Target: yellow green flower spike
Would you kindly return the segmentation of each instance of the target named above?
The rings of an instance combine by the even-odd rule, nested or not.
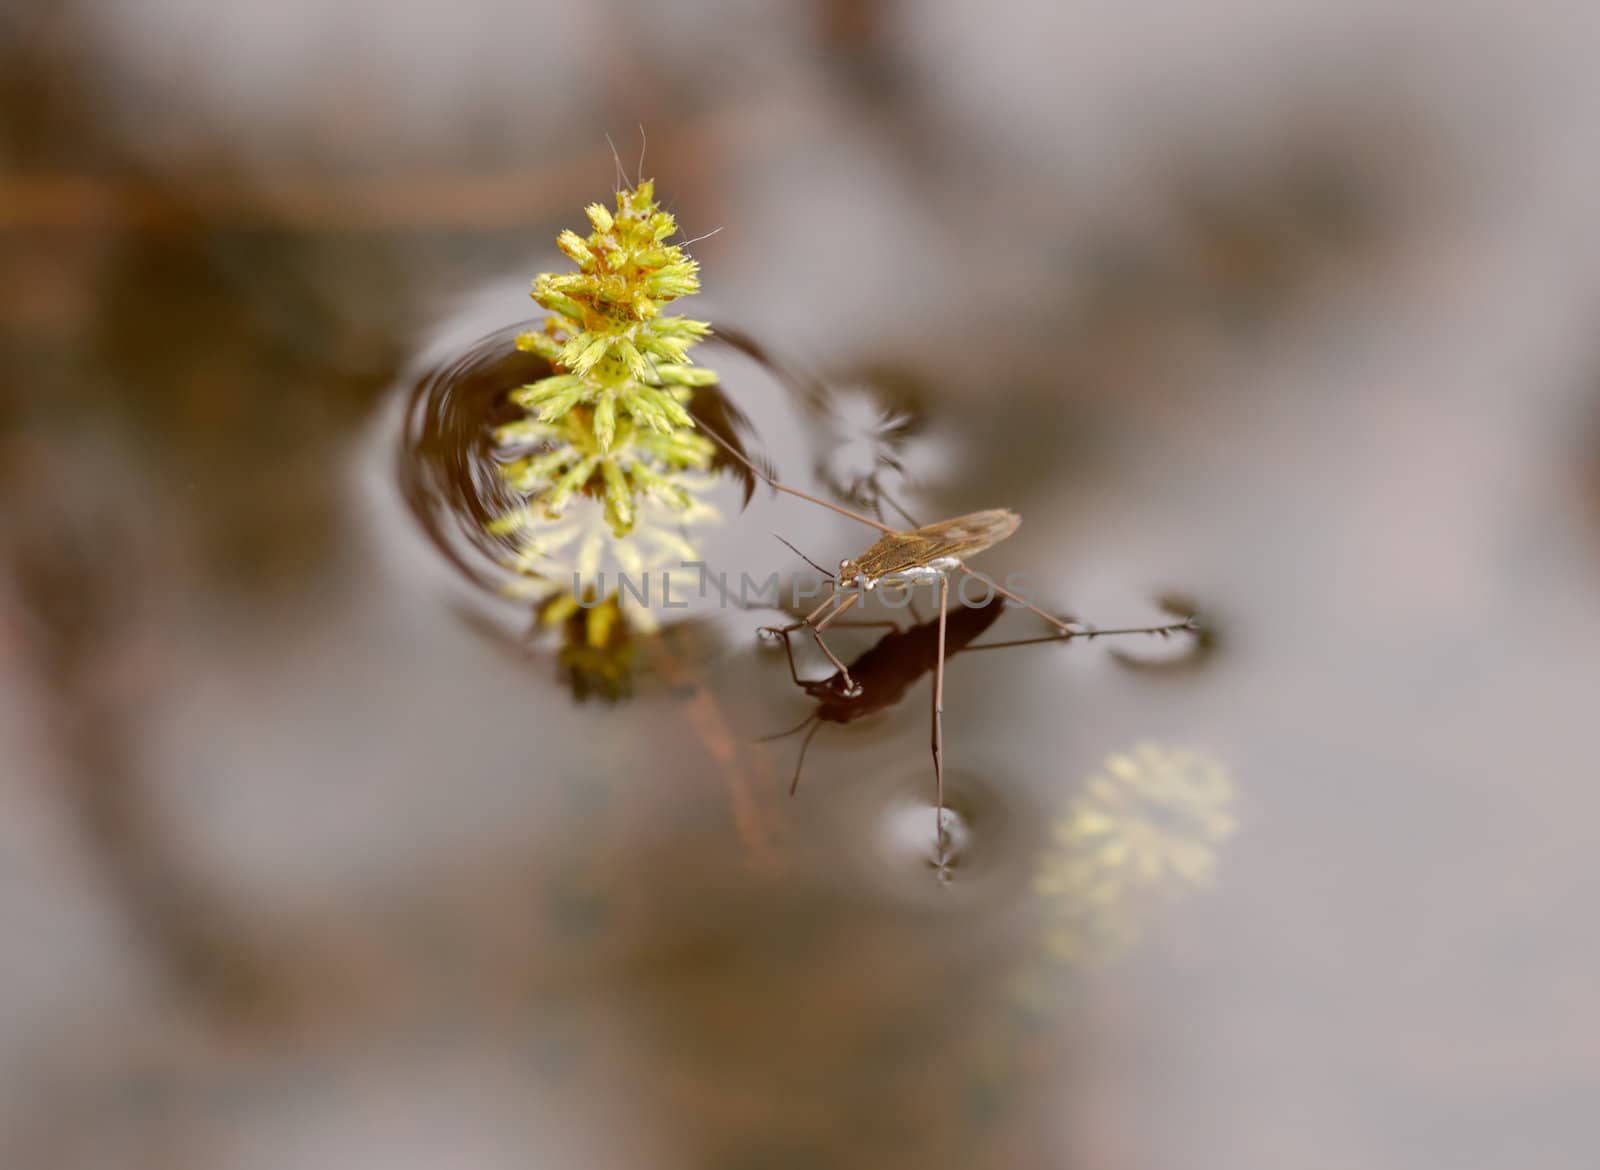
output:
[[[638,497],[652,495],[687,508],[687,500],[672,482],[675,472],[707,468],[713,449],[709,440],[698,434],[685,406],[692,389],[716,382],[715,372],[693,365],[689,350],[711,331],[706,322],[662,314],[663,306],[699,290],[698,264],[669,239],[678,232],[675,217],[657,207],[651,180],[617,193],[615,213],[598,203],[585,209],[592,229],[586,237],[567,229],[556,244],[578,267],[578,272],[540,274],[531,295],[549,314],[542,328],[517,337],[517,347],[544,358],[553,368],[551,375],[513,392],[512,399],[527,417],[502,427],[496,436],[504,446],[531,446],[532,452],[503,466],[507,479],[553,519],[576,493],[602,496],[611,528],[620,537],[631,530]]]
[[[695,389],[718,381],[714,372],[693,365],[689,350],[711,331],[705,322],[663,314],[663,306],[699,290],[698,264],[668,240],[678,232],[674,218],[656,205],[650,181],[617,192],[615,213],[598,203],[587,208],[589,235],[564,230],[556,244],[577,266],[576,272],[540,274],[531,295],[548,313],[540,328],[518,336],[516,346],[549,362],[549,375],[508,395],[523,414],[495,430],[499,475],[519,498],[486,525],[488,534],[506,543],[504,565],[518,576],[505,592],[533,605],[539,627],[561,631],[561,673],[579,699],[594,695],[613,701],[626,696],[634,656],[633,636],[657,630],[648,584],[653,577],[663,605],[667,569],[698,558],[686,529],[718,518],[703,497],[711,487],[712,441],[698,432],[686,406]],[[633,582],[625,600],[621,587],[624,573]]]

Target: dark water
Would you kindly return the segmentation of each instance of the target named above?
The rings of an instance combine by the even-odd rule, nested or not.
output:
[[[638,47],[607,87],[630,126],[638,104],[661,110],[650,166],[693,236],[736,432],[791,484],[867,507],[885,490],[923,521],[995,506],[1025,519],[973,563],[1082,621],[1122,627],[1200,613],[1205,637],[961,649],[944,679],[946,784],[951,818],[946,881],[933,847],[930,678],[907,658],[905,695],[858,718],[822,723],[788,796],[801,739],[756,740],[799,725],[819,705],[756,630],[785,614],[684,588],[658,629],[585,642],[583,618],[543,623],[489,523],[511,502],[493,464],[506,391],[539,371],[507,347],[529,311],[526,280],[557,262],[547,244],[614,171],[578,108],[531,131],[486,73],[481,108],[433,120],[343,100],[303,119],[293,85],[212,71],[241,107],[192,112],[160,71],[102,72],[118,42],[73,22],[29,24],[7,51],[0,243],[0,1163],[11,1167],[1589,1166],[1599,1082],[1592,722],[1600,655],[1594,233],[1579,154],[1541,110],[1582,119],[1588,88],[1538,102],[1514,48],[1501,49],[1499,122],[1445,83],[1420,105],[1372,91],[1285,105],[1281,131],[1241,118],[1220,85],[1173,123],[1185,148],[1129,145],[1104,156],[1014,140],[1007,102],[1043,107],[977,43],[948,89],[926,81],[961,21],[931,13],[915,36],[887,7],[821,7],[787,73],[760,56],[761,31],[739,26],[726,59],[755,58],[731,97],[699,89]],[[734,585],[806,569],[774,532],[823,565],[862,551],[876,534],[848,519],[719,474],[704,503],[713,512],[649,554],[670,568],[684,539]],[[414,81],[443,110],[460,72],[446,43]],[[252,83],[290,114],[230,137]],[[975,641],[1044,633],[1028,613],[1008,610]],[[576,550],[602,529],[581,500],[568,517]],[[830,639],[846,660],[868,653],[882,629]],[[1559,24],[1530,19],[1527,44],[1563,44]],[[388,25],[398,46],[424,43],[419,16]],[[801,639],[798,670],[813,681],[832,668]]]

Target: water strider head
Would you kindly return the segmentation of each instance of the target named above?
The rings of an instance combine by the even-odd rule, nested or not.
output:
[[[840,560],[837,579],[838,585],[842,588],[854,588],[871,591],[877,583],[876,579],[868,576],[861,568],[858,562],[850,558]]]

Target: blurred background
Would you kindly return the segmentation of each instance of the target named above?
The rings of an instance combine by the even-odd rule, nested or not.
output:
[[[1600,83],[1590,6],[1219,0],[1200,6],[816,0],[580,4],[9,0],[0,12],[0,1155],[5,1167],[828,1167],[871,1166],[1589,1168],[1600,1145],[1600,990],[1590,896],[1600,891],[1593,721],[1600,656]],[[451,432],[416,438],[444,369],[534,313],[532,275],[565,265],[552,239],[641,166],[694,244],[706,292],[687,309],[746,343],[705,353],[785,478],[818,488],[897,464],[896,490],[922,519],[1008,505],[1026,521],[981,567],[1025,572],[1042,601],[1105,625],[1159,620],[1164,595],[1191,599],[1212,631],[1203,646],[1040,646],[951,659],[944,737],[965,862],[941,888],[914,844],[931,796],[926,679],[901,706],[819,736],[791,801],[794,742],[752,744],[812,710],[744,612],[711,612],[630,646],[625,694],[583,697],[586,667],[441,552]],[[867,543],[849,522],[728,483],[706,555],[737,573],[794,569],[774,529],[826,564]],[[1010,612],[995,635],[1040,632]]]

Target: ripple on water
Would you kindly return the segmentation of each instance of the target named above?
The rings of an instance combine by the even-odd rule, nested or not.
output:
[[[491,535],[491,521],[521,502],[503,481],[495,454],[495,427],[522,414],[508,399],[509,390],[548,374],[548,364],[515,348],[515,339],[526,323],[494,331],[426,369],[408,389],[397,463],[400,491],[416,523],[439,554],[469,580],[490,592],[499,592],[510,578],[503,564],[515,550],[512,541]]]
[[[841,826],[849,855],[858,859],[868,883],[892,899],[938,907],[970,909],[1006,903],[1027,884],[1028,861],[1037,843],[1027,838],[1028,812],[1018,803],[1026,799],[1025,786],[1007,782],[1006,778],[959,769],[946,772],[943,850],[936,843],[931,764],[921,754],[881,774],[860,779],[836,800],[831,819]]]

